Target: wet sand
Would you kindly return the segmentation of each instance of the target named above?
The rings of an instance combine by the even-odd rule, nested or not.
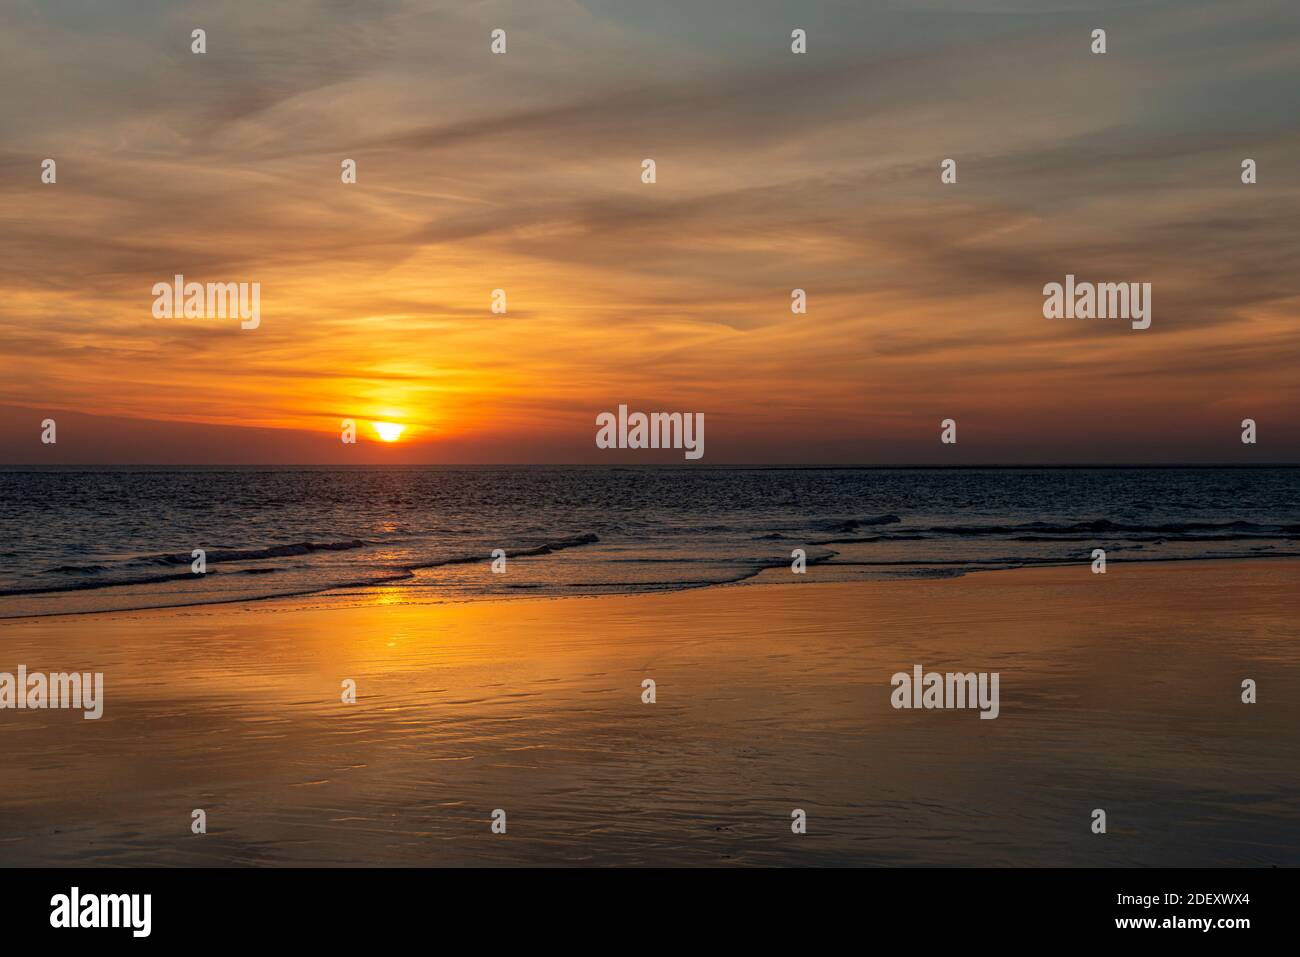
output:
[[[1,711],[0,865],[202,865],[677,864],[994,865],[1298,865],[1300,851],[1300,562],[1260,561],[1113,564],[1103,577],[1081,567],[1024,569],[937,580],[818,585],[815,568],[798,584],[727,586],[668,594],[413,605],[394,602],[339,608],[310,600],[0,622],[0,671],[104,671],[105,715],[90,722],[74,711]],[[1001,716],[982,721],[975,710],[893,710],[890,677],[917,664],[934,671],[998,671]],[[1241,704],[1242,679],[1258,682],[1259,704]],[[1108,834],[1090,833],[1092,809],[1107,810]],[[208,834],[190,833],[193,808],[206,809]],[[807,811],[807,834],[791,833],[792,809]],[[357,681],[357,703],[341,703],[341,681]],[[490,831],[493,809],[506,810],[507,834]],[[655,680],[657,703],[642,704],[642,679]]]

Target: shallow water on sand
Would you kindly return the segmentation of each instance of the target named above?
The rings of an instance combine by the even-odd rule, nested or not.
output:
[[[6,786],[0,794],[0,864],[650,864],[1263,865],[1300,863],[1300,562],[1153,563],[1093,576],[1086,567],[1031,569],[930,581],[738,586],[657,595],[320,609],[316,600],[0,623],[3,669],[104,671],[106,713],[96,722],[72,712],[0,712]],[[1001,676],[1001,717],[982,721],[975,711],[903,711],[890,708],[890,676],[916,664],[935,670],[996,670]],[[1258,681],[1259,704],[1240,703],[1240,682]],[[189,833],[193,808],[207,810],[208,834]],[[1092,809],[1107,810],[1108,834],[1090,834]],[[357,704],[338,701],[343,678],[357,680]],[[808,834],[790,833],[794,808],[807,811]],[[507,810],[507,835],[490,833],[495,808]],[[641,683],[657,681],[657,703],[643,705]]]

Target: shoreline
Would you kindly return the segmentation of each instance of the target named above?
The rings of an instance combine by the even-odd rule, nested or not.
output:
[[[789,566],[784,562],[755,569],[733,580],[684,584],[661,587],[572,594],[531,594],[453,595],[425,600],[408,599],[385,604],[421,605],[609,598],[623,596],[658,595],[721,588],[792,585],[869,585],[883,582],[953,580],[980,574],[1018,572],[1036,569],[1089,567],[1090,561],[1065,562],[1045,561],[1014,565],[994,564],[983,566],[960,560],[906,561],[860,563],[808,559],[809,569],[830,567],[853,568],[958,568],[954,574],[901,576],[882,579],[819,581],[813,576],[805,576],[803,581],[759,581]],[[398,592],[414,575],[397,578],[364,582],[354,585],[335,585],[293,593],[111,609],[93,609],[30,615],[0,616],[0,628],[10,622],[120,615],[242,605],[261,605],[307,599],[320,599],[319,606],[345,608],[356,606],[341,602],[331,603],[328,599],[360,596],[368,592],[390,589]],[[1153,559],[1109,559],[1108,568],[1142,565],[1262,562],[1296,562],[1300,556],[1283,554],[1198,557],[1177,556]],[[73,595],[88,589],[69,589]],[[62,592],[42,592],[43,596]]]

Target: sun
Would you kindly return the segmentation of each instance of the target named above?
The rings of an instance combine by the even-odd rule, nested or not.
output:
[[[405,429],[404,425],[388,422],[374,422],[373,426],[380,439],[385,442],[394,442],[398,440]]]

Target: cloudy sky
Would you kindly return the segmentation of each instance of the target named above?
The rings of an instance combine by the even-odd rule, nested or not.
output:
[[[1066,2],[1062,0],[519,0],[515,2],[5,2],[0,22],[0,462],[604,462],[630,458],[595,448],[595,415],[618,407],[705,413],[708,462],[799,463],[1300,461],[1300,6],[1291,1]],[[1153,326],[1043,319],[1043,287],[1070,272],[1081,280],[1152,283]],[[261,327],[250,331],[227,319],[154,319],[151,287],[180,273],[190,280],[261,283]],[[372,421],[405,424],[401,442],[377,442]],[[338,435],[342,418],[359,422],[361,442],[345,447]],[[958,421],[958,446],[939,444],[941,419]],[[1259,422],[1259,445],[1240,444],[1240,421]],[[808,314],[790,313],[794,287],[808,290]],[[790,53],[791,29],[807,30],[808,53]],[[58,422],[58,445],[39,442],[44,418]],[[957,184],[940,183],[941,160],[958,161]],[[489,311],[493,289],[507,290],[508,315]],[[342,159],[357,160],[358,183],[340,183]],[[1240,183],[1245,157],[1258,161],[1258,184]],[[507,31],[507,54],[489,52],[492,29]],[[1107,54],[1089,52],[1095,27],[1107,29]],[[57,160],[57,184],[41,184],[42,159]],[[207,31],[207,54],[190,53],[192,29]],[[641,183],[642,159],[657,161],[657,183]]]

